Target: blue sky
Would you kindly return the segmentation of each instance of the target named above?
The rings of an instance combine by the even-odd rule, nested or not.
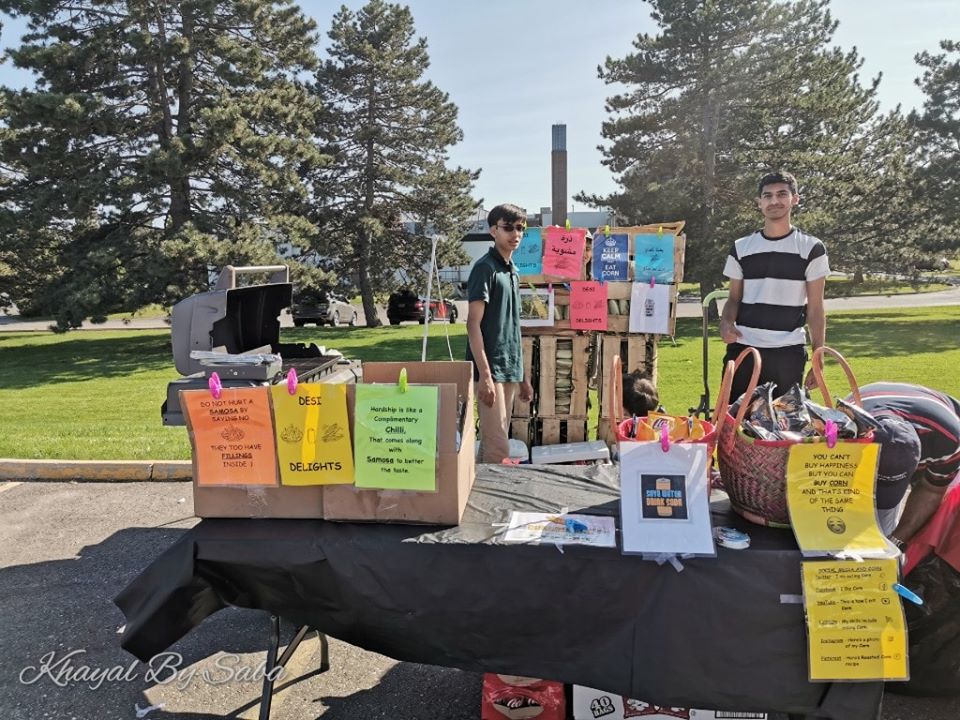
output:
[[[452,163],[482,171],[475,193],[489,207],[500,202],[514,202],[534,211],[550,203],[550,130],[553,123],[566,123],[570,195],[582,190],[603,194],[615,189],[613,178],[600,161],[599,144],[604,101],[611,92],[597,77],[596,68],[607,56],[624,57],[637,33],[655,31],[647,3],[628,0],[408,0],[419,34],[427,38],[432,65],[427,75],[457,104],[464,141],[450,151]],[[922,95],[912,82],[920,72],[912,57],[922,50],[936,51],[940,39],[960,39],[960,3],[956,0],[831,0],[832,14],[840,21],[834,43],[846,49],[856,46],[864,60],[864,79],[883,73],[879,93],[883,109],[920,107]],[[339,2],[303,1],[299,5],[316,20],[321,31],[321,50],[327,42],[326,32]],[[21,85],[30,83],[30,77],[0,64],[0,84]],[[15,41],[24,25],[6,20],[0,42],[5,48]],[[344,3],[353,10],[363,6],[365,0],[348,0]],[[571,198],[568,209],[588,209],[575,206]]]

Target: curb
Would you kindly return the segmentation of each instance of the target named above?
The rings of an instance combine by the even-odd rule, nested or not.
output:
[[[67,481],[84,482],[172,482],[192,480],[192,463],[188,461],[97,461],[29,460],[0,458],[0,482],[16,481],[63,482]]]

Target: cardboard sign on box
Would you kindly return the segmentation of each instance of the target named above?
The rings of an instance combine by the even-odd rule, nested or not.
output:
[[[372,362],[363,364],[363,383],[397,383],[401,369],[406,368],[408,383],[437,385],[439,392],[436,493],[360,489],[350,486],[328,486],[324,488],[323,517],[328,520],[398,522],[455,525],[459,523],[475,479],[473,404],[473,365],[469,362]],[[458,450],[457,432],[462,434]],[[465,410],[461,418],[460,407]]]

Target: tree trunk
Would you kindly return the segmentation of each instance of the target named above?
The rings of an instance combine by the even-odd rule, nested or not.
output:
[[[365,318],[368,327],[378,327],[382,324],[377,314],[373,296],[374,291],[370,280],[369,271],[373,239],[368,228],[360,229],[358,253],[358,275]],[[374,181],[375,167],[374,157],[375,143],[373,138],[369,137],[366,141],[364,202],[364,212],[367,218],[372,219],[375,202],[375,185]],[[367,86],[367,128],[373,127],[376,115],[375,104],[375,87],[372,75],[369,75]]]
[[[383,324],[379,318],[373,296],[374,292],[366,265],[361,262],[358,271],[358,278],[365,320],[368,327],[378,327]]]
[[[192,219],[191,206],[191,191],[188,167],[190,163],[193,145],[191,116],[192,112],[192,94],[194,83],[194,21],[191,8],[189,3],[183,3],[181,7],[183,36],[187,44],[187,50],[180,58],[178,85],[178,103],[177,136],[181,140],[183,149],[175,176],[171,178],[171,229],[176,231]]]

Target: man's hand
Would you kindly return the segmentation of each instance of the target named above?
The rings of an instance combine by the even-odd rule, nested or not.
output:
[[[817,386],[816,378],[812,367],[807,373],[803,384],[804,388],[810,391],[814,390]]]
[[[495,400],[495,386],[491,375],[487,375],[480,379],[478,389],[478,397],[481,402],[488,407],[493,407]]]
[[[526,402],[531,402],[533,398],[533,389],[531,383],[526,379],[521,383],[519,395],[521,401]]]
[[[725,319],[721,319],[719,329],[721,338],[725,343],[729,344],[738,342],[742,337],[741,333],[737,330],[734,322],[731,322]]]

